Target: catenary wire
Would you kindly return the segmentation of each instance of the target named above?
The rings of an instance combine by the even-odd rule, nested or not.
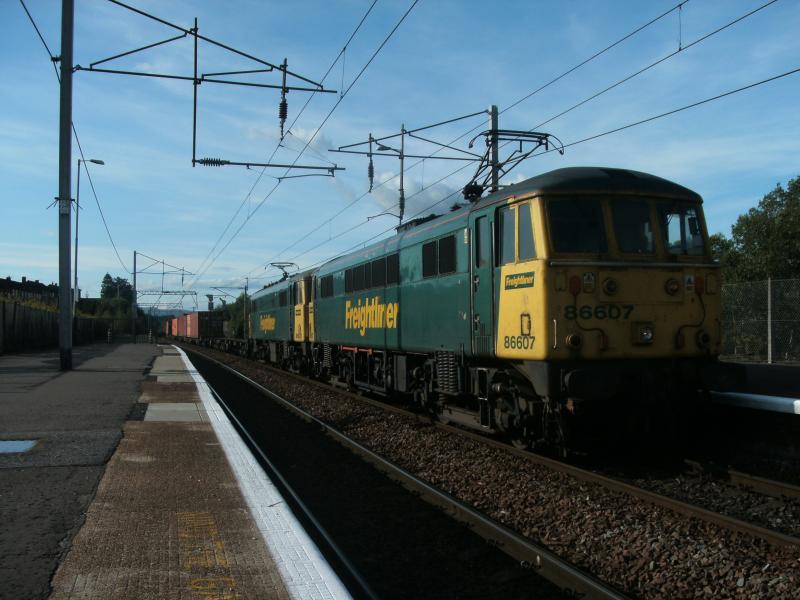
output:
[[[563,144],[565,148],[581,144],[663,118],[745,91],[795,74],[800,73],[800,66],[793,69],[713,96],[618,127]],[[313,268],[358,248],[383,235],[392,231],[396,228],[392,226],[366,239],[343,251],[338,252],[322,260],[303,267],[303,270]],[[413,215],[411,219],[415,218],[451,198],[461,190],[456,190],[446,196],[427,206]],[[534,156],[550,153],[555,150],[551,149],[535,154]],[[362,222],[359,226],[366,223]]]
[[[771,0],[758,7],[684,46],[683,45],[677,50],[661,58],[645,67],[592,95],[580,102],[533,127],[530,131],[533,131],[598,97],[671,58],[683,51],[696,45],[725,30],[760,11],[777,2],[779,0]],[[337,235],[314,246],[307,251],[311,251],[341,236]],[[651,24],[656,20],[668,14],[680,6],[679,5],[648,23]],[[366,224],[366,221],[360,223],[355,227],[348,228],[344,233],[348,233],[359,226]],[[501,113],[519,104],[519,100],[501,111]],[[454,175],[461,170],[463,170],[464,166],[452,172],[444,178]],[[351,206],[355,202],[350,202],[342,212]],[[314,230],[315,231],[323,227],[325,223],[323,223]],[[500,146],[503,147],[513,142],[510,141]],[[635,31],[639,31],[648,25],[644,25]],[[631,34],[630,34],[619,41],[629,38]],[[545,88],[547,84],[537,89],[540,90]],[[616,43],[607,47],[606,49],[612,48]],[[565,73],[572,72],[575,68],[574,67]],[[313,231],[302,238],[306,239]],[[594,57],[599,56],[600,52],[594,55]],[[585,64],[589,59],[587,60],[579,64]],[[560,78],[556,78],[550,82],[556,81]],[[383,182],[391,181],[394,177]],[[526,98],[530,97],[533,93],[525,97]],[[333,218],[342,213],[337,213]],[[292,244],[289,249],[297,244]],[[469,133],[478,127],[474,127]],[[430,156],[435,156],[435,152]],[[419,163],[415,163],[412,168]],[[290,260],[295,260],[296,256]],[[463,134],[461,137],[468,134]]]
[[[91,189],[104,227],[117,259],[125,272],[130,274],[130,271],[125,264],[120,255],[112,236],[98,197],[96,191],[90,171],[90,169],[85,168],[85,171],[90,184]],[[87,162],[73,122],[72,125],[72,129],[84,166],[86,167]]]
[[[501,110],[498,114],[502,114],[522,103],[592,61],[598,58],[615,47],[659,21],[689,2],[688,0],[679,3],[618,39],[572,67],[520,98]],[[274,258],[257,266],[246,274],[249,275],[269,264],[278,257],[312,235],[337,218],[355,204],[372,193],[368,191],[355,198],[341,209],[277,254]],[[481,125],[477,125],[452,140],[449,144],[453,144],[478,129]],[[400,174],[396,174],[378,184],[372,188],[377,189],[387,184],[397,178]],[[408,168],[409,172],[426,159],[422,159],[414,163]],[[433,157],[440,151],[438,150],[430,155]],[[450,175],[463,170],[460,168],[455,171]]]
[[[360,79],[366,70],[419,2],[419,0],[413,0],[413,2],[374,52],[330,110],[321,123],[307,141],[305,145],[286,172],[290,171],[330,118],[335,110],[347,96],[350,91]],[[199,279],[216,261],[242,230],[252,217],[271,196],[280,184],[280,179],[275,185],[256,206],[249,214],[212,260],[190,285],[191,288]]]
[[[74,122],[71,121],[71,127],[90,185],[100,216],[108,237],[118,261],[126,273],[130,273],[130,271],[122,260],[112,236],[107,222],[104,215],[92,178]],[[50,50],[39,29],[36,23],[23,0],[19,0],[22,6],[50,58],[54,68],[57,80],[61,81],[60,75],[55,64],[57,60]]]
[[[552,85],[573,72],[604,54],[618,45],[677,10],[681,10],[683,6],[690,1],[686,0],[681,2],[627,34],[561,74],[529,93],[504,108],[501,114],[511,109]]]
[[[268,266],[273,261],[321,229],[326,225],[345,212],[351,207],[372,192],[368,191],[356,197],[340,209],[333,215],[322,222],[286,247],[278,254],[264,263],[260,264],[252,269],[246,274],[242,278],[250,275],[259,270]],[[479,112],[434,124],[405,132],[420,131],[444,124],[447,124],[470,117],[485,113],[485,111]],[[398,176],[395,175],[373,186],[373,190],[381,187]],[[383,136],[385,137],[372,139],[375,141],[388,139],[395,136]],[[413,168],[422,161],[419,161],[411,166],[409,170]],[[451,173],[448,177],[461,170],[457,169],[454,173]],[[423,187],[420,191],[428,188]],[[417,194],[413,194],[410,198]]]
[[[245,197],[208,253],[196,271],[198,273],[204,272],[203,268],[233,223],[240,213],[242,209],[251,197],[255,189],[262,179],[265,173],[267,166],[262,168]],[[378,0],[373,1],[345,43],[342,49],[333,61],[319,83],[323,83],[330,73],[373,9]],[[312,92],[307,98],[305,103],[297,114],[293,119],[287,131],[290,132],[300,117],[304,112],[317,92]],[[267,162],[271,162],[281,146],[280,141],[271,154]],[[194,280],[191,285],[195,284]]]
[[[727,29],[762,10],[779,1],[777,0],[770,0],[747,13],[706,34],[686,45],[683,45],[676,50],[662,57],[646,66],[623,78],[566,109],[534,126],[531,130],[531,132],[563,116],[577,108],[599,97],[636,77],[657,66],[684,51],[692,47],[705,41],[715,35]]]

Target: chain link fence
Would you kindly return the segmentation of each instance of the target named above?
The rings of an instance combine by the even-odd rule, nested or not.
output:
[[[722,288],[722,312],[723,341],[722,354],[724,358],[774,363],[800,362],[800,279],[787,279],[726,284]]]

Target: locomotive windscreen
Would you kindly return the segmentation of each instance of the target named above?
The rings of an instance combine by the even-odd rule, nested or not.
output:
[[[655,249],[653,230],[651,220],[650,203],[642,200],[625,200],[615,199],[611,203],[614,231],[619,249],[623,253],[653,254]]]
[[[705,249],[698,211],[695,205],[679,204],[658,204],[658,210],[662,235],[665,241],[667,251],[671,254],[680,255],[705,255]]]
[[[582,197],[578,198],[564,198],[552,199],[547,202],[550,222],[550,236],[555,252],[574,253],[605,253],[608,249],[602,207],[599,199]]]

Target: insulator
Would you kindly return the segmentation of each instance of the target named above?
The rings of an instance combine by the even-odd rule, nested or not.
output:
[[[374,177],[374,167],[373,162],[371,156],[369,161],[368,168],[368,177],[370,185],[369,191],[371,192],[373,187]]]
[[[288,114],[288,104],[286,99],[282,98],[279,104],[279,117],[282,122],[286,121]]]
[[[219,167],[229,162],[219,158],[203,158],[196,161],[196,162],[202,165],[206,166]]]

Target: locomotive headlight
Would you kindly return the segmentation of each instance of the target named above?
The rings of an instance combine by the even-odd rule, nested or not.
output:
[[[577,349],[581,347],[583,341],[581,335],[573,333],[566,336],[566,344],[569,348],[573,349]]]
[[[702,349],[705,349],[709,347],[711,343],[711,336],[706,330],[701,329],[697,331],[695,339],[698,347]]]
[[[633,343],[639,345],[651,345],[654,339],[654,324],[650,322],[637,322],[632,324],[633,330]]]
[[[611,278],[608,278],[603,281],[602,286],[603,290],[606,295],[615,295],[619,289],[619,285],[615,279]]]
[[[673,278],[671,278],[666,281],[664,288],[667,294],[673,296],[677,294],[680,290],[680,284],[678,280]]]

